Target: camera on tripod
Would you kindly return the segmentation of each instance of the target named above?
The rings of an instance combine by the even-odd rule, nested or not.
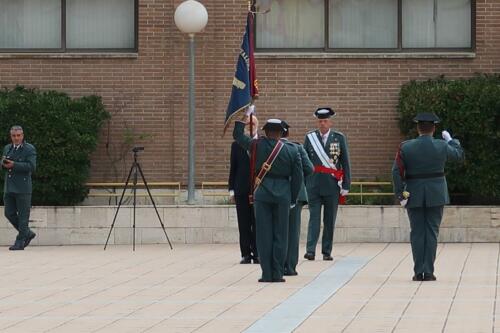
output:
[[[144,149],[144,147],[135,147],[131,150],[136,153],[140,151],[143,151]]]

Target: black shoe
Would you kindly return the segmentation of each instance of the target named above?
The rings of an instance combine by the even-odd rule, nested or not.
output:
[[[272,282],[285,282],[287,281],[283,278],[280,278],[276,279],[272,279]]]
[[[253,264],[260,264],[260,262],[259,257],[253,257]]]
[[[415,274],[412,279],[414,281],[422,281],[424,280],[423,275],[422,273],[418,273],[420,274]]]
[[[285,271],[284,274],[286,276],[296,276],[299,274],[295,271]]]
[[[333,259],[333,257],[332,256],[328,254],[324,254],[323,256],[323,260],[326,261],[332,261]]]
[[[424,273],[423,276],[423,281],[436,281],[437,279],[435,275],[431,273]]]
[[[249,256],[243,256],[240,262],[240,264],[251,264],[251,257]]]
[[[36,233],[32,232],[31,233],[25,241],[24,243],[24,247],[27,247],[30,243],[36,236]]]
[[[24,241],[22,240],[16,240],[14,245],[10,247],[9,246],[9,250],[13,251],[18,250],[24,250]]]
[[[274,282],[272,281],[274,280],[261,278],[257,281],[263,283]]]
[[[313,253],[309,253],[309,252],[305,254],[304,257],[305,259],[310,260],[315,260],[315,254]]]

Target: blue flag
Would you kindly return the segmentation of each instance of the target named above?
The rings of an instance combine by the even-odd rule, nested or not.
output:
[[[254,97],[258,95],[257,84],[255,77],[254,46],[253,43],[253,14],[249,12],[247,18],[247,22],[245,34],[244,34],[237,63],[235,75],[233,79],[231,97],[226,112],[225,123],[224,130],[225,130],[233,117],[234,117],[247,108],[252,102]]]

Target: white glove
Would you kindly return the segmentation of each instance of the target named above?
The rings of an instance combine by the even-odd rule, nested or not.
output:
[[[234,197],[234,190],[229,190],[229,195],[230,197]]]
[[[292,209],[297,205],[295,204],[291,204],[290,207],[290,209]]]
[[[445,130],[443,130],[442,133],[442,138],[447,142],[451,141],[452,139],[452,138],[449,132]]]
[[[245,112],[245,115],[248,116],[251,114],[255,114],[255,105],[251,104],[247,109]]]
[[[349,190],[343,189],[340,190],[340,195],[342,196],[346,196],[349,192]]]
[[[404,199],[400,201],[400,205],[403,207],[405,207],[407,205],[408,199]]]

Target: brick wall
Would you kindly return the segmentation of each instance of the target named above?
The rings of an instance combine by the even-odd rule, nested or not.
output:
[[[146,147],[140,158],[148,180],[180,181],[187,182],[187,145],[188,39],[176,29],[173,20],[174,9],[182,0],[140,0],[139,37],[139,52],[137,57],[106,57],[102,56],[63,58],[0,55],[0,87],[11,87],[17,84],[44,89],[64,90],[73,96],[100,94],[113,118],[103,129],[99,146],[92,158],[92,181],[113,180],[116,166],[119,178],[126,176],[131,153],[125,152],[126,160],[114,162],[125,149],[124,142],[127,133],[135,133],[136,143]],[[279,117],[287,120],[292,126],[292,139],[302,141],[306,131],[316,126],[312,113],[317,106],[328,105],[337,110],[338,115],[334,120],[334,127],[346,134],[349,141],[354,178],[388,178],[395,150],[401,138],[398,130],[396,107],[400,85],[413,79],[421,80],[443,74],[451,78],[468,77],[477,72],[500,72],[500,3],[496,0],[478,0],[476,4],[476,58],[387,59],[381,58],[348,59],[303,57],[299,58],[276,58],[259,55],[256,62],[261,95],[256,104],[259,118]],[[246,15],[246,1],[211,0],[203,1],[209,13],[209,22],[206,31],[196,37],[196,160],[196,181],[227,179],[229,150],[231,139],[230,132],[221,139],[223,122]],[[139,139],[142,134],[148,134],[147,138]]]

